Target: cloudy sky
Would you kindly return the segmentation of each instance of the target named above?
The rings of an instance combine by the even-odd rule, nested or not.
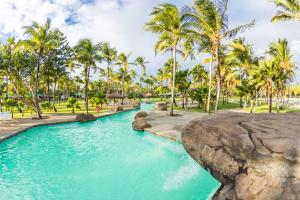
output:
[[[156,36],[144,31],[144,23],[149,20],[149,14],[153,7],[165,2],[173,3],[180,7],[191,4],[191,0],[87,0],[0,0],[0,38],[3,42],[8,36],[22,37],[23,33],[22,26],[29,25],[34,21],[44,23],[47,17],[52,19],[53,26],[60,28],[67,36],[72,45],[82,38],[90,38],[96,42],[104,42],[108,41],[120,51],[132,52],[132,60],[137,56],[145,56],[149,62],[148,67],[148,73],[155,73],[156,69],[162,66],[168,57],[168,55],[154,55],[153,47],[156,40]],[[289,40],[296,62],[300,64],[300,24],[293,22],[273,24],[269,21],[277,9],[267,0],[229,0],[229,12],[230,26],[233,27],[237,25],[249,22],[255,18],[258,24],[253,28],[240,36],[246,37],[246,40],[254,45],[255,52],[259,55],[265,51],[269,43],[278,40],[278,38],[286,38]],[[193,62],[188,61],[184,67],[192,67]],[[196,61],[201,63],[201,60]],[[300,73],[296,76],[299,77]]]

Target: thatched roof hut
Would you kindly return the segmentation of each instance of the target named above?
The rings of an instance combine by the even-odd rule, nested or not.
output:
[[[123,97],[121,95],[116,93],[113,93],[108,95],[108,99],[119,99]]]

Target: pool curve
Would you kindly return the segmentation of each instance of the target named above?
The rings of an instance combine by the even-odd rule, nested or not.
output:
[[[135,132],[131,127],[131,122],[137,110],[133,110],[97,119],[96,121],[82,124],[76,122],[56,125],[35,127],[4,142],[0,143],[0,200],[39,199],[54,199],[121,200],[204,200],[209,198],[221,184],[197,164],[185,151],[181,144],[147,133]],[[141,109],[146,111],[152,109],[152,104],[142,105]]]

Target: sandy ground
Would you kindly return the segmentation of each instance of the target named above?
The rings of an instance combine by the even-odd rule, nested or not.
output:
[[[145,131],[161,136],[167,138],[181,142],[181,132],[184,126],[186,125],[193,120],[201,118],[207,115],[206,113],[195,112],[175,111],[176,112],[174,113],[179,115],[175,117],[172,117],[169,115],[169,111],[152,111],[154,112],[149,112],[147,118],[146,116],[146,121],[151,124],[152,128],[146,128]]]

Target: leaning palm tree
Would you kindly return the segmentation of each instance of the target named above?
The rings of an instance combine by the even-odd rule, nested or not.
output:
[[[111,79],[110,81],[112,68],[113,63],[116,61],[117,57],[117,51],[116,49],[111,47],[109,43],[105,43],[100,46],[100,55],[105,62],[106,62],[107,66],[106,72],[107,84],[107,95],[109,95],[110,91],[110,85]]]
[[[189,35],[187,29],[185,29],[183,25],[181,20],[181,16],[180,12],[177,7],[171,4],[162,4],[161,6],[155,7],[151,13],[151,18],[150,22],[146,23],[145,28],[146,30],[160,35],[158,40],[155,46],[155,53],[161,52],[163,53],[167,51],[172,51],[172,62],[173,66],[172,73],[172,77],[171,96],[172,94],[171,102],[171,106],[170,115],[174,117],[175,85],[175,79],[177,58],[178,46],[182,45],[183,42],[187,40]]]
[[[19,45],[30,51],[34,53],[36,57],[35,79],[34,88],[34,93],[35,111],[37,112],[37,116],[40,120],[42,118],[38,100],[38,92],[40,73],[41,64],[42,60],[50,50],[55,48],[59,45],[59,41],[58,41],[56,36],[55,35],[55,30],[51,29],[51,23],[50,19],[47,19],[47,22],[43,25],[38,24],[37,22],[33,22],[32,26],[27,26],[23,27],[25,31],[25,35],[29,38],[28,39],[20,42]]]
[[[76,57],[77,61],[81,64],[82,64],[84,69],[85,85],[85,102],[86,112],[88,115],[88,104],[89,86],[90,72],[91,68],[97,69],[96,68],[96,62],[101,61],[101,57],[99,55],[99,46],[92,43],[93,42],[89,39],[81,39],[75,47]]]
[[[299,23],[300,19],[300,1],[298,0],[271,0],[276,6],[280,8],[277,12],[272,18],[271,21],[274,23],[291,20],[298,21]]]
[[[207,104],[207,112],[210,112],[210,104],[212,81],[212,67],[214,60],[216,63],[216,74],[217,88],[215,111],[219,110],[218,109],[218,103],[220,95],[221,84],[220,63],[220,50],[224,39],[230,39],[235,37],[238,33],[242,32],[251,27],[255,24],[254,20],[250,23],[243,25],[237,27],[229,30],[228,21],[227,10],[228,0],[194,0],[193,7],[191,8],[189,13],[184,14],[183,19],[185,22],[184,27],[190,28],[190,31],[194,33],[194,40],[202,47],[201,50],[205,51],[211,54],[210,64],[209,87],[209,92]]]

